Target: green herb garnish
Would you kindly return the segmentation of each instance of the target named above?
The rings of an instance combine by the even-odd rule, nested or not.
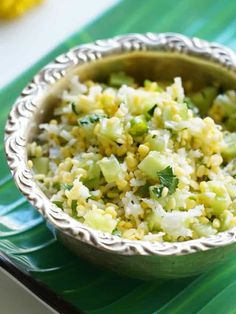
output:
[[[116,228],[112,231],[112,235],[115,235],[121,237],[121,231]]]
[[[150,187],[150,193],[151,193],[155,194],[158,198],[161,197],[164,186],[162,185],[158,185],[160,186],[156,186]]]
[[[67,190],[71,190],[73,186],[73,184],[69,184],[65,183],[66,184],[62,184],[61,187],[62,189]]]
[[[137,194],[141,197],[148,197],[149,195],[149,184],[146,184],[142,186],[138,189]]]
[[[157,104],[155,104],[152,108],[147,111],[147,115],[148,114],[151,116],[153,116],[155,110],[157,106]]]
[[[76,109],[76,106],[74,102],[72,102],[71,105],[72,110],[77,116],[78,114],[78,113]]]
[[[177,186],[179,181],[178,179],[173,173],[172,167],[168,166],[166,168],[161,171],[157,172],[158,178],[159,176],[160,182],[162,187],[167,187],[169,191],[168,195],[169,194],[173,194]]]
[[[106,118],[106,115],[102,114],[90,114],[92,115],[88,115],[80,119],[78,119],[78,123],[81,125],[86,125],[97,122],[104,118]]]
[[[144,114],[146,119],[149,121],[153,116],[155,109],[157,106],[158,105],[154,104],[153,107],[152,107]]]

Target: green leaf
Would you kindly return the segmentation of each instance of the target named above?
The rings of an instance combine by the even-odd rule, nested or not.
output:
[[[153,105],[153,107],[146,112],[151,116],[153,116],[155,110],[157,106],[157,104]]]
[[[61,183],[61,188],[65,190],[71,190],[73,186],[73,184],[71,184],[63,183],[62,185]]]
[[[88,124],[97,122],[104,118],[108,117],[107,116],[103,114],[92,114],[90,115],[85,116],[82,118],[78,119],[78,123],[81,125],[88,125]]]
[[[178,179],[173,173],[172,167],[168,166],[163,170],[158,172],[157,173],[158,177],[159,175],[160,182],[163,187],[167,187],[169,191],[169,194],[175,193],[174,192],[177,186],[179,181]]]
[[[161,197],[164,186],[162,185],[157,186],[151,187],[151,192],[156,195],[157,198]]]
[[[112,235],[115,235],[121,237],[121,231],[116,228],[112,231]]]
[[[72,110],[77,116],[78,114],[78,113],[76,109],[76,106],[74,102],[72,102],[71,105]]]

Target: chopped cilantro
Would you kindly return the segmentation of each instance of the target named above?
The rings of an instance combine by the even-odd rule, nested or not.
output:
[[[112,235],[115,235],[121,237],[121,231],[116,228],[112,231]]]
[[[138,190],[137,192],[140,197],[148,197],[149,195],[149,184],[144,184],[146,185],[141,186]]]
[[[65,183],[66,184],[62,184],[61,188],[65,190],[71,190],[73,186],[73,184],[69,184]]]
[[[150,187],[151,191],[150,192],[155,194],[158,198],[161,197],[164,186],[162,185],[158,185],[160,186],[156,186]]]
[[[71,105],[72,110],[77,116],[78,113],[76,109],[76,106],[74,102],[72,102]]]
[[[147,111],[147,113],[151,116],[153,116],[155,110],[157,106],[157,104],[155,104],[152,108]]]
[[[178,179],[173,173],[172,167],[168,166],[166,168],[161,171],[157,172],[158,177],[159,175],[160,182],[163,187],[167,187],[169,191],[169,194],[173,194],[177,186],[179,181]]]
[[[77,121],[81,125],[88,125],[88,124],[97,122],[104,118],[106,118],[106,115],[102,114],[93,114],[85,116]]]

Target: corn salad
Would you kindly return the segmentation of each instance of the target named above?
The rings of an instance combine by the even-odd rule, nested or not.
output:
[[[155,241],[183,241],[212,235],[236,226],[236,134],[233,129],[236,112],[236,91],[219,92],[217,86],[207,87],[197,92],[185,92],[181,78],[178,77],[168,84],[146,80],[142,86],[135,83],[134,79],[122,73],[114,73],[107,84],[97,83],[92,81],[80,82],[77,76],[73,77],[67,90],[63,90],[49,122],[40,124],[38,134],[34,141],[28,145],[29,166],[33,170],[35,178],[41,188],[54,204],[73,217],[89,227],[121,237],[133,240]]]

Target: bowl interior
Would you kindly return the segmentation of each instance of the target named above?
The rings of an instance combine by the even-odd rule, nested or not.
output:
[[[180,76],[184,83],[188,81],[192,82],[193,89],[197,90],[207,85],[218,84],[222,90],[231,89],[236,89],[236,73],[212,61],[197,57],[173,52],[145,51],[147,52],[131,52],[113,56],[104,57],[100,59],[79,65],[69,69],[65,77],[54,84],[49,88],[47,93],[39,101],[35,115],[35,119],[29,123],[26,136],[28,141],[32,140],[38,130],[37,125],[43,121],[49,121],[53,109],[56,105],[58,100],[58,94],[68,86],[68,82],[73,75],[78,74],[81,81],[89,79],[101,82],[107,82],[109,75],[113,72],[123,71],[129,75],[133,76],[137,82],[142,83],[145,79],[161,81],[171,81],[175,76]]]

